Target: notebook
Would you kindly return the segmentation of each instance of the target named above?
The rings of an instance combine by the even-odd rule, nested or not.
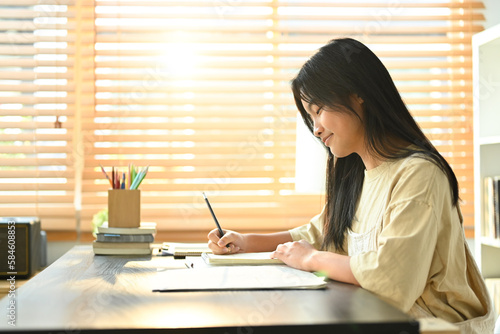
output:
[[[201,255],[206,264],[213,265],[254,265],[277,264],[283,264],[282,260],[270,258],[271,252],[258,252],[256,253],[240,253],[224,255],[217,255],[209,253],[204,253]]]

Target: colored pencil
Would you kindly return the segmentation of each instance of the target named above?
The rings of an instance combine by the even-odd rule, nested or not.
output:
[[[103,166],[100,164],[101,169],[104,174],[106,178],[109,182],[112,188],[113,188],[113,184],[111,180],[105,170]]]

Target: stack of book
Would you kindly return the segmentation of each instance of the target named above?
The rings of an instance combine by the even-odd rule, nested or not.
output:
[[[153,242],[156,231],[156,223],[141,223],[139,228],[108,227],[105,222],[102,226],[98,227],[97,239],[93,243],[93,250],[95,255],[144,255],[151,254],[151,243]]]
[[[482,227],[483,231],[483,236],[488,237],[492,239],[496,239],[500,238],[500,176],[493,176],[489,177],[486,177],[484,181],[484,222]]]

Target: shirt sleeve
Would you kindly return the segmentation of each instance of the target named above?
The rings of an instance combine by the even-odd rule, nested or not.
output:
[[[309,223],[290,230],[289,231],[294,241],[305,240],[311,244],[317,249],[320,249],[322,243],[323,217],[325,210],[323,209],[321,213],[312,218]]]
[[[434,198],[438,198],[443,195],[443,191],[450,191],[445,176],[441,171],[434,168],[434,174],[428,170],[421,171],[403,180],[396,185],[393,196],[396,200],[389,205],[384,215],[383,228],[378,239],[378,249],[351,257],[350,264],[353,274],[362,287],[376,294],[407,313],[414,303],[423,292],[427,283],[437,241],[439,220],[433,202]],[[451,200],[449,196],[443,196],[449,201],[451,206]],[[422,172],[427,173],[427,177],[423,176]]]

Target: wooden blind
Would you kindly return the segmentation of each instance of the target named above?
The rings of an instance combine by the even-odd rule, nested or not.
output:
[[[295,142],[297,114],[290,92],[289,82],[304,62],[321,46],[333,38],[349,36],[363,41],[379,56],[389,69],[413,115],[454,168],[460,182],[463,214],[468,228],[473,226],[471,35],[481,30],[483,2],[470,0],[426,1],[288,1],[268,0],[238,1],[143,1],[97,0],[76,2],[87,13],[79,18],[81,31],[76,34],[77,57],[66,59],[67,72],[78,61],[75,73],[80,79],[74,82],[69,74],[67,89],[74,89],[78,102],[74,106],[68,101],[63,129],[69,130],[74,121],[79,158],[65,166],[65,199],[71,207],[71,191],[75,192],[74,208],[81,212],[82,228],[89,231],[92,216],[106,206],[108,185],[100,170],[100,163],[109,171],[112,166],[125,168],[130,161],[139,166],[149,166],[149,174],[141,186],[143,221],[157,221],[159,229],[171,231],[208,231],[214,225],[200,193],[206,191],[223,226],[240,230],[281,230],[305,223],[322,208],[322,195],[299,194],[295,189]],[[46,172],[35,158],[11,158],[15,144],[2,131],[2,162],[29,161],[40,174]],[[3,180],[22,174],[17,164],[14,172],[3,166],[0,175]],[[20,113],[2,107],[2,126]],[[33,200],[30,205],[40,206],[41,196],[19,195],[24,201]],[[3,189],[2,206],[11,207],[10,196]],[[22,147],[44,149],[33,140],[24,142]],[[31,93],[17,91],[19,95],[34,94],[40,89],[27,85]],[[72,105],[78,112],[77,121],[72,119]],[[43,197],[47,204],[54,205],[52,197]],[[6,64],[1,73],[13,73]],[[64,133],[67,144],[74,137]],[[33,73],[28,65],[22,65],[25,71]],[[30,105],[23,106],[23,112],[27,114]],[[66,100],[72,100],[70,90]]]
[[[284,51],[278,2],[248,1],[231,3],[162,1],[142,2],[96,1],[95,32],[96,110],[83,120],[86,134],[93,137],[94,145],[86,152],[82,218],[87,219],[99,208],[105,207],[108,187],[99,168],[99,163],[109,170],[112,166],[149,165],[149,174],[141,186],[142,202],[141,212],[143,220],[158,222],[160,230],[209,230],[215,227],[201,193],[206,192],[222,224],[227,228],[266,230],[284,229],[305,223],[322,208],[320,197],[294,194],[295,135],[296,113],[290,102],[289,80],[308,52]]]
[[[75,103],[73,71],[74,67],[74,53],[73,44],[75,36],[71,21],[74,14],[71,8],[73,1],[0,0],[0,216],[38,216],[48,225],[54,228],[75,229],[74,189],[75,185],[75,173],[72,153]]]

